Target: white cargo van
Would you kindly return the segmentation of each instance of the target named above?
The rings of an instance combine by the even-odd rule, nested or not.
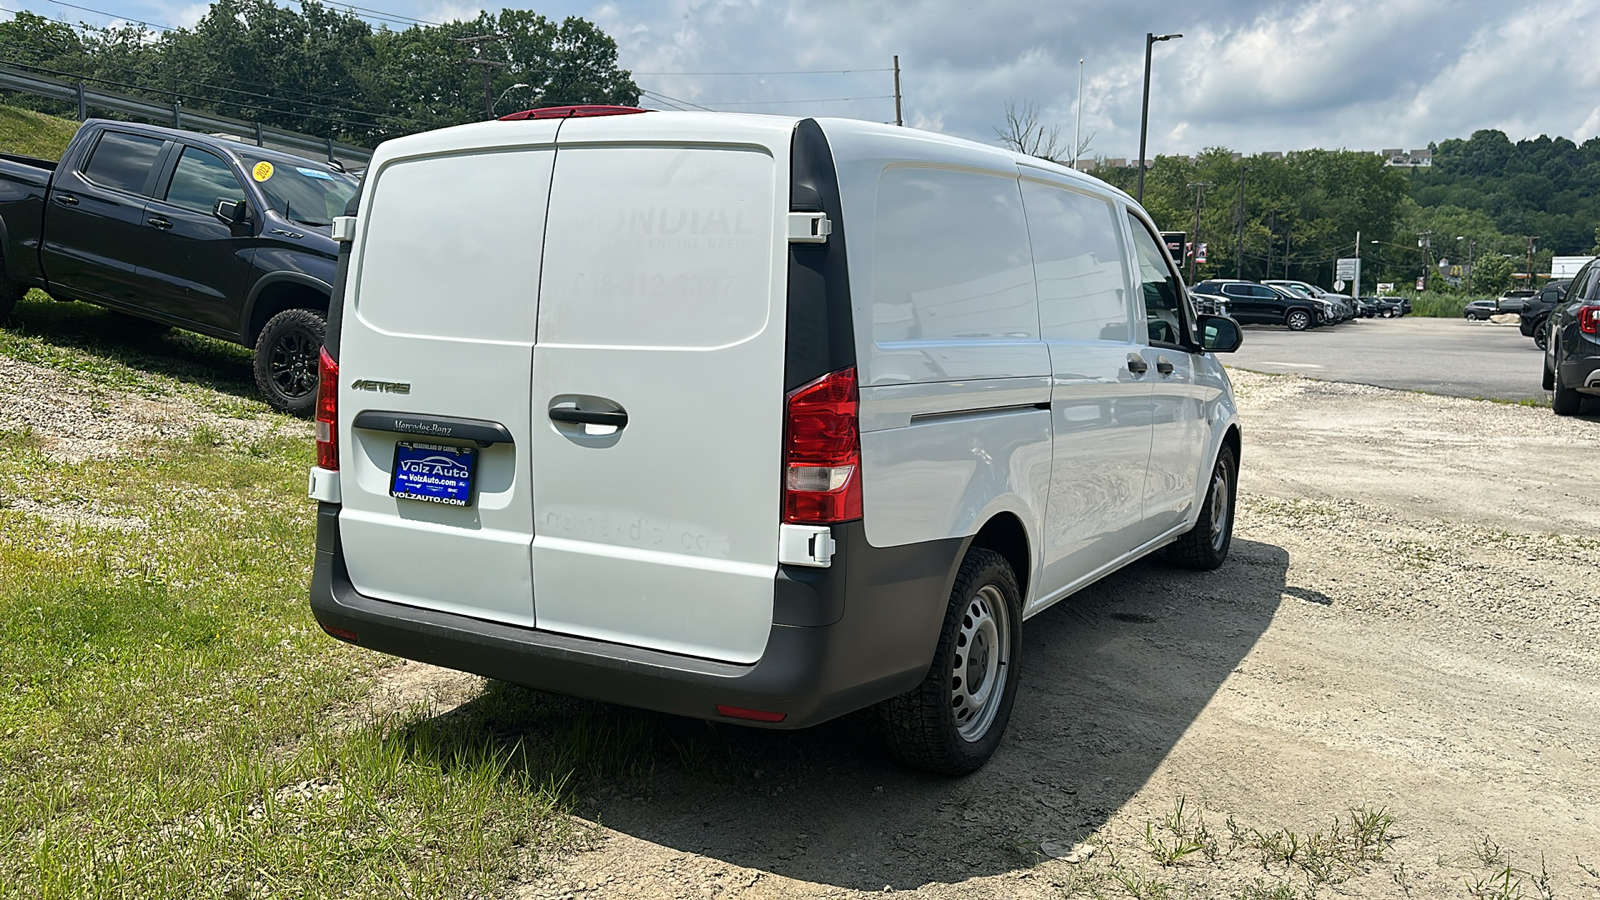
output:
[[[1241,334],[1231,319],[1196,315],[1149,218],[1124,194],[1063,166],[936,134],[849,120],[651,112],[480,123],[389,141],[375,153],[354,216],[341,219],[343,290],[328,326],[311,494],[320,501],[312,608],[330,635],[373,649],[551,691],[691,716],[779,728],[799,728],[878,703],[893,751],[912,764],[951,774],[977,769],[999,743],[1016,689],[1022,621],[1115,569],[1165,547],[1178,564],[1213,569],[1229,552],[1240,435],[1230,385],[1213,352],[1236,349]]]

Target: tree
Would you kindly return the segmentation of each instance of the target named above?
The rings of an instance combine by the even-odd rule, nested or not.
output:
[[[1493,253],[1478,258],[1474,265],[1471,276],[1471,288],[1474,293],[1497,294],[1511,286],[1512,274],[1517,270],[1519,261],[1515,256]]]
[[[1019,153],[1056,162],[1064,160],[1071,163],[1071,145],[1062,145],[1059,126],[1051,126],[1048,130],[1040,123],[1037,111],[1031,102],[1025,103],[1019,112],[1014,101],[1008,101],[1005,108],[1005,123],[1003,127],[994,129],[1003,146]]]

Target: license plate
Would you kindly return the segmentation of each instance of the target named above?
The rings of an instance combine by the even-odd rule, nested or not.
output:
[[[454,506],[467,506],[471,504],[471,489],[476,453],[475,449],[403,441],[396,443],[390,494],[397,498],[422,501]]]

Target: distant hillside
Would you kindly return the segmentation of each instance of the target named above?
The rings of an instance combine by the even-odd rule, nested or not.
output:
[[[54,160],[59,159],[78,126],[77,122],[41,113],[0,105],[0,152],[4,152]]]

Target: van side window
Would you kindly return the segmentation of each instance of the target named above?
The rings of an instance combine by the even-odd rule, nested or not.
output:
[[[883,171],[878,188],[873,272],[874,336],[879,341],[1037,339],[1039,326],[1027,232],[1017,178],[943,169],[892,167]]]
[[[145,136],[109,131],[102,134],[83,172],[93,182],[99,185],[136,194],[142,193],[149,174],[164,143],[163,139]]]
[[[1127,342],[1132,339],[1126,298],[1127,278],[1124,262],[1126,255],[1112,205],[1107,201],[1062,188],[1025,180],[1023,188],[1038,294],[1041,334],[1046,340],[1106,341]]]
[[[1141,221],[1130,213],[1130,221],[1147,321],[1149,340],[1153,343],[1179,345],[1185,327],[1184,300],[1183,289],[1167,265],[1167,254]]]

